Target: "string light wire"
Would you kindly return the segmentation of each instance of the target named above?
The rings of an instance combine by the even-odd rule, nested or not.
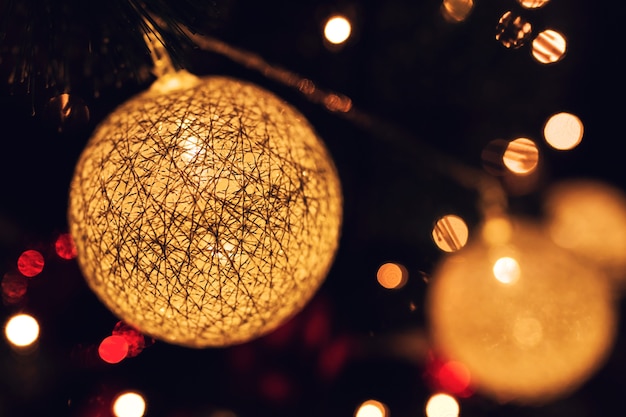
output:
[[[501,216],[507,211],[507,200],[505,191],[497,179],[478,169],[463,164],[454,158],[430,146],[405,130],[380,118],[358,109],[347,95],[320,88],[311,80],[284,68],[270,63],[257,54],[234,46],[210,36],[193,32],[181,24],[180,30],[201,50],[221,55],[249,69],[257,71],[269,79],[298,91],[309,101],[323,106],[333,113],[345,118],[357,126],[413,153],[431,167],[466,188],[476,191],[479,195],[478,208],[485,218]],[[157,17],[154,21],[161,25]]]

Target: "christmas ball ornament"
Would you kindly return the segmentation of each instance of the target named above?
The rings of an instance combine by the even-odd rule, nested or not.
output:
[[[540,404],[569,394],[587,380],[603,363],[613,344],[616,321],[616,313],[610,287],[599,271],[580,262],[569,252],[554,245],[541,228],[532,222],[516,221],[510,224],[505,239],[497,243],[498,239],[485,238],[471,242],[466,247],[444,259],[435,271],[428,294],[427,309],[433,344],[443,357],[460,362],[469,370],[474,390],[502,402],[514,402],[522,404]]]
[[[274,330],[303,308],[324,281],[336,253],[342,220],[342,198],[339,178],[329,152],[302,114],[268,91],[252,84],[225,77],[198,78],[183,73],[123,103],[98,126],[78,160],[70,189],[68,221],[76,245],[78,263],[90,288],[115,315],[140,331],[159,340],[188,347],[226,346],[246,342]],[[180,87],[175,84],[192,77],[192,86]]]
[[[546,194],[544,205],[547,227],[553,240],[560,246],[573,252],[578,256],[596,265],[604,271],[619,290],[626,290],[626,194],[618,188],[602,182],[588,179],[570,179],[554,184]]]

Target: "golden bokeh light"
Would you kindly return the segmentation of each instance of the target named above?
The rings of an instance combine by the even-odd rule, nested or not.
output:
[[[432,231],[432,238],[438,248],[446,252],[453,252],[462,248],[467,242],[469,234],[468,228],[464,220],[460,216],[449,214],[438,219],[435,224]]]
[[[227,77],[198,78],[196,86],[174,90],[151,89],[122,104],[98,127],[80,157],[71,184],[68,218],[79,264],[89,286],[113,313],[136,329],[159,340],[190,347],[224,346],[243,343],[272,331],[302,309],[318,289],[328,273],[338,245],[342,218],[342,198],[339,178],[329,152],[302,114],[273,94],[254,85]]]
[[[452,22],[460,22],[466,20],[472,10],[474,6],[474,0],[443,0],[441,8],[441,12],[445,19]]]
[[[9,343],[15,347],[21,348],[33,345],[38,340],[40,329],[38,321],[33,316],[26,314],[16,314],[9,318],[5,327],[5,336]]]
[[[485,221],[481,228],[481,237],[487,245],[501,245],[507,243],[510,239],[512,235],[512,223],[508,217],[500,216],[492,216]]]
[[[571,253],[555,245],[540,225],[529,221],[511,220],[511,239],[501,244],[487,244],[484,240],[470,241],[465,248],[448,256],[438,265],[428,288],[426,308],[434,350],[443,357],[463,363],[472,375],[472,388],[498,401],[525,404],[541,404],[567,395],[584,383],[604,362],[613,345],[616,322],[616,314],[612,289],[600,271],[582,262]],[[494,277],[494,263],[503,262],[505,284]]]
[[[453,396],[443,393],[438,393],[429,397],[425,409],[425,413],[427,417],[458,417],[460,412],[460,407],[458,401]]]
[[[529,9],[534,9],[542,7],[547,4],[550,0],[518,0],[518,3],[523,7]]]
[[[377,282],[383,287],[389,289],[398,289],[403,287],[408,280],[408,272],[405,266],[397,263],[385,263],[378,268],[377,275]]]
[[[492,269],[494,277],[500,282],[506,284],[514,284],[518,280],[521,273],[519,264],[515,258],[509,257],[498,258],[494,263]]]
[[[583,137],[584,127],[582,122],[576,115],[566,112],[562,112],[553,115],[548,119],[544,126],[544,137],[547,143],[552,147],[559,150],[570,150],[579,145]]]
[[[143,417],[146,410],[146,402],[142,395],[136,392],[127,391],[117,396],[114,400],[112,409],[115,417]]]
[[[345,16],[337,15],[329,18],[326,23],[324,27],[324,35],[326,40],[331,43],[336,45],[341,44],[347,41],[351,34],[352,27],[350,22]]]
[[[352,100],[348,97],[344,95],[339,95],[331,93],[326,95],[323,100],[323,103],[327,109],[333,112],[348,113],[352,108]]]
[[[507,11],[501,17],[496,27],[496,33],[495,38],[506,48],[516,49],[521,47],[526,44],[531,37],[532,33],[532,24],[521,16],[513,13],[511,11]]]
[[[590,179],[571,179],[555,184],[547,190],[544,202],[544,208],[547,226],[553,239],[558,245],[571,251],[581,258],[601,268],[616,285],[623,287],[626,283],[626,194],[621,190],[611,185]]]
[[[387,406],[381,402],[376,400],[370,399],[360,404],[355,413],[355,417],[388,417]]]
[[[565,37],[555,30],[548,29],[539,33],[532,43],[532,55],[537,61],[543,64],[548,64],[558,62],[564,57],[567,47],[567,43]]]
[[[535,143],[531,139],[525,138],[518,138],[509,142],[503,156],[503,164],[513,173],[519,175],[525,175],[530,173],[537,168],[539,160],[539,151]]]

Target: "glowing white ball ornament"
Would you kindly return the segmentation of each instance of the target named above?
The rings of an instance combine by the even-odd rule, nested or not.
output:
[[[342,198],[339,178],[329,152],[302,114],[270,92],[249,83],[225,77],[198,78],[182,72],[123,103],[99,125],[78,160],[70,190],[68,221],[78,254],[77,258],[88,285],[113,313],[142,332],[160,340],[188,347],[226,346],[243,343],[274,330],[303,308],[320,286],[329,271],[338,246],[342,217]]]
[[[569,394],[587,380],[603,363],[613,344],[616,321],[615,305],[610,286],[600,271],[578,261],[577,257],[555,245],[544,230],[533,222],[516,220],[503,227],[487,225],[483,230],[489,233],[444,259],[435,271],[427,297],[427,309],[433,344],[442,356],[463,363],[469,370],[475,390],[500,401],[527,404],[540,404]]]

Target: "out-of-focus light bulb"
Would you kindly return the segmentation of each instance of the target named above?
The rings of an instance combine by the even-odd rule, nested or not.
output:
[[[445,215],[437,220],[432,231],[432,238],[438,248],[446,252],[453,252],[462,248],[467,242],[469,234],[467,225],[461,217],[454,215]]]
[[[36,276],[41,273],[44,267],[45,261],[43,255],[39,251],[35,250],[25,250],[19,257],[17,263],[18,270],[25,276],[31,278]]]
[[[146,408],[146,402],[142,395],[136,392],[125,392],[115,397],[113,404],[113,412],[116,417],[141,417],[144,415]]]
[[[526,44],[527,41],[531,38],[532,30],[532,26],[529,22],[519,15],[515,14],[510,11],[506,11],[501,17],[496,27],[496,38],[501,44],[507,48],[516,49]]]
[[[389,262],[391,263],[386,263],[380,266],[377,272],[377,280],[382,287],[389,289],[398,289],[403,287],[406,283],[408,279],[408,271],[402,264]]]
[[[123,336],[119,335],[112,335],[103,339],[99,346],[98,351],[100,358],[104,361],[112,364],[121,362],[122,360],[126,358],[129,352],[129,344]]]
[[[487,245],[499,245],[507,243],[510,239],[512,235],[512,226],[511,222],[507,217],[499,216],[494,216],[494,217],[487,219],[482,226],[481,231],[481,237]]]
[[[518,0],[518,3],[523,7],[529,9],[534,9],[542,7],[550,1],[551,0]]]
[[[443,393],[439,393],[431,396],[427,402],[425,412],[427,417],[459,417],[460,407],[456,399],[450,395]]]
[[[376,400],[371,399],[366,401],[359,405],[355,413],[355,417],[386,417],[388,414],[386,405]]]
[[[537,146],[531,139],[525,138],[518,138],[509,142],[503,156],[503,164],[513,173],[519,175],[525,175],[530,173],[537,168],[539,158],[539,152]]]
[[[542,225],[512,218],[509,240],[495,244],[480,240],[472,241],[463,249],[445,257],[435,270],[428,288],[426,308],[434,349],[438,356],[459,362],[466,366],[471,376],[473,389],[498,401],[525,404],[540,404],[566,396],[583,383],[602,365],[613,344],[616,324],[613,289],[601,271],[553,243]]]
[[[474,6],[474,0],[443,0],[441,8],[441,12],[445,19],[451,22],[460,22],[466,20],[472,10]]]
[[[5,335],[7,339],[13,346],[21,348],[31,346],[38,339],[40,330],[38,322],[33,316],[26,314],[18,314],[11,317],[7,322],[5,329]]]
[[[550,29],[540,32],[532,43],[532,55],[537,61],[543,64],[551,64],[559,61],[564,57],[567,47],[567,42],[564,36],[558,32]]]
[[[616,286],[626,289],[626,193],[612,185],[589,179],[569,179],[555,184],[547,190],[544,202],[544,209],[547,226],[551,237],[556,244],[574,253],[577,257],[593,264],[602,269]]]
[[[74,259],[76,256],[76,248],[73,241],[72,236],[68,233],[64,233],[59,235],[55,241],[55,250],[57,255],[61,258],[67,260]]]
[[[344,16],[336,15],[328,19],[324,27],[324,35],[327,41],[331,43],[336,45],[341,44],[347,41],[351,34],[352,27],[349,20]]]
[[[518,263],[514,258],[510,257],[503,257],[496,260],[493,266],[493,273],[496,279],[500,282],[506,284],[511,284],[515,283],[518,279],[520,275],[520,267]]]
[[[555,149],[560,150],[570,150],[579,145],[582,140],[584,129],[582,121],[575,115],[566,112],[562,112],[553,115],[548,119],[544,127],[544,138],[549,145]]]

